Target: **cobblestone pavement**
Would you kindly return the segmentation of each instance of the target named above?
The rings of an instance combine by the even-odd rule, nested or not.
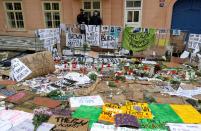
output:
[[[24,37],[8,36],[0,36],[0,50],[27,50],[38,51],[43,50],[43,46],[42,41],[41,42],[38,38],[30,37]]]

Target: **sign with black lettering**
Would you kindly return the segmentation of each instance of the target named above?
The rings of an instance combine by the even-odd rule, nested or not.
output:
[[[86,33],[86,42],[91,45],[94,46],[99,46],[100,40],[100,26],[92,25],[85,25]]]
[[[84,42],[84,36],[82,34],[74,33],[67,33],[66,36],[66,45],[70,47],[82,47]]]
[[[87,131],[88,129],[88,123],[89,121],[84,119],[80,119],[67,117],[57,116],[52,116],[49,120],[48,122],[57,125],[51,130],[54,131]]]

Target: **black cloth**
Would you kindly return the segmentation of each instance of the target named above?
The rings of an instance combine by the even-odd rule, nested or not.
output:
[[[90,19],[90,20],[89,24],[92,25],[102,25],[102,21],[100,17],[101,16],[92,16]]]
[[[88,24],[88,19],[86,15],[82,13],[80,13],[77,17],[77,23],[80,24]]]

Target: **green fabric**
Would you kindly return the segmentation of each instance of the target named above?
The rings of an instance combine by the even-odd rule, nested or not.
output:
[[[169,104],[149,104],[150,110],[151,108],[152,113],[154,116],[155,117],[151,120],[152,119],[140,119],[139,122],[141,126],[142,129],[143,127],[143,130],[150,131],[148,130],[155,129],[160,129],[167,130],[167,127],[165,127],[166,122],[167,123],[183,123],[182,119],[177,115],[175,111],[171,108]]]
[[[79,106],[81,107],[77,108],[75,112],[73,113],[72,117],[75,118],[80,118],[87,119],[91,120],[89,122],[89,128],[91,128],[92,124],[97,122],[101,113],[102,113],[102,108],[95,107],[89,106]]]
[[[156,30],[154,29],[149,29],[148,33],[142,32],[133,33],[133,27],[127,27],[124,29],[123,36],[123,45],[122,43],[123,48],[127,49],[128,50],[132,50],[133,52],[137,52],[146,50],[148,48],[153,44],[155,43],[155,34]]]

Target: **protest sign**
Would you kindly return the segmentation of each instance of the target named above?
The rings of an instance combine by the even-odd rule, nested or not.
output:
[[[145,118],[148,119],[152,119],[153,117],[151,110],[148,105],[147,103],[141,103],[131,102],[127,101],[125,105],[125,106],[122,107],[122,109],[124,113],[132,115],[138,118],[139,119]]]
[[[100,40],[100,26],[92,25],[85,25],[86,33],[86,42],[92,46],[99,46]]]
[[[66,36],[66,45],[72,48],[75,47],[82,47],[84,42],[84,35],[76,33],[67,33]]]
[[[170,105],[171,107],[177,114],[182,120],[184,123],[194,124],[195,123],[201,123],[201,114],[194,108],[190,105]]]
[[[191,34],[189,35],[188,48],[195,49],[199,48],[197,49],[199,49],[201,45],[201,34]]]
[[[51,111],[53,115],[60,116],[70,117],[72,112],[72,111],[65,109],[59,109],[55,108],[57,109],[49,109],[50,113]]]
[[[61,102],[57,100],[53,100],[48,98],[42,97],[35,97],[33,101],[34,104],[47,107],[50,108],[54,108],[58,107],[61,103]]]
[[[102,109],[97,107],[89,106],[80,106],[80,107],[76,109],[72,116],[74,118],[78,118],[87,119],[91,120],[89,122],[89,128],[91,128],[92,124],[98,121],[98,119],[102,111]]]
[[[100,47],[102,48],[106,48],[113,49],[117,48],[118,44],[118,39],[114,37],[116,36],[109,35],[101,34],[101,40]]]
[[[80,119],[67,117],[57,116],[51,116],[48,122],[56,125],[52,130],[52,131],[56,131],[60,130],[65,131],[87,131],[88,129],[88,120],[84,119]]]
[[[137,118],[132,115],[126,114],[118,114],[116,115],[115,116],[115,125],[118,126],[122,127],[123,126],[139,128],[139,126]]]
[[[115,131],[115,126],[113,125],[106,125],[98,123],[94,123],[92,126],[91,130],[89,131]]]
[[[34,95],[28,92],[22,91],[18,92],[17,94],[7,97],[6,101],[13,103],[18,104],[22,103],[34,97]]]
[[[53,73],[55,70],[55,66],[52,56],[51,52],[47,51],[42,51],[44,52],[40,52],[33,54],[27,55],[19,59],[21,61],[33,72],[27,77],[25,78],[27,79],[34,78],[40,76],[46,75],[50,73]]]
[[[31,74],[32,72],[28,67],[17,58],[16,58],[12,60],[11,61],[11,74],[14,79],[18,82],[24,80],[27,76]]]
[[[80,105],[93,106],[102,106],[104,103],[102,99],[99,95],[95,96],[90,96],[76,97],[72,97],[69,99],[71,108],[76,108],[82,106]]]
[[[99,118],[99,120],[104,121],[105,121],[109,122],[114,123],[114,117],[116,114],[123,113],[123,110],[121,109],[122,107],[116,104],[107,103],[103,106],[102,113]]]
[[[33,131],[34,129],[33,121],[28,119],[29,120],[26,120],[18,125],[14,127],[7,131]],[[54,124],[46,123],[42,123],[37,129],[36,131],[50,131],[55,125]]]

